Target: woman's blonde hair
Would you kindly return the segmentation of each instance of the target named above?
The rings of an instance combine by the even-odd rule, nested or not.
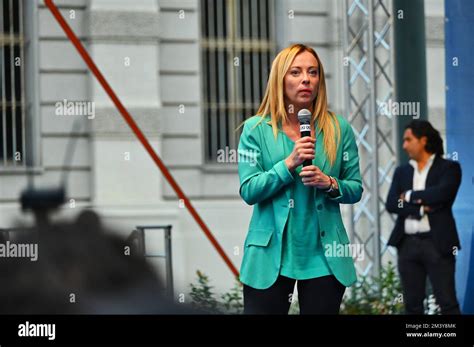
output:
[[[262,118],[257,124],[263,120],[265,115],[271,114],[271,123],[274,135],[276,140],[278,133],[278,122],[284,121],[287,122],[288,118],[284,100],[284,78],[295,58],[299,54],[305,51],[311,53],[316,59],[318,63],[319,75],[319,86],[316,98],[313,103],[313,110],[311,120],[312,127],[317,122],[319,127],[324,134],[324,150],[332,167],[335,160],[337,148],[340,137],[340,126],[335,114],[328,110],[327,96],[324,71],[322,63],[317,54],[312,48],[302,44],[294,44],[282,50],[273,61],[265,93],[264,97],[256,114]],[[242,123],[237,129],[244,125]]]

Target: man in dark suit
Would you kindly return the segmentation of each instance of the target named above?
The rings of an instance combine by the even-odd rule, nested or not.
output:
[[[443,159],[443,140],[429,122],[417,119],[406,126],[403,141],[403,148],[410,158],[409,163],[398,167],[395,171],[386,203],[387,210],[398,215],[394,229],[387,244],[398,248],[398,267],[403,288],[405,308],[407,314],[424,314],[423,301],[425,297],[426,278],[429,277],[437,302],[440,306],[442,314],[461,314],[456,296],[454,274],[455,268],[455,255],[460,247],[455,221],[452,212],[452,208],[461,180],[461,170],[459,162]]]

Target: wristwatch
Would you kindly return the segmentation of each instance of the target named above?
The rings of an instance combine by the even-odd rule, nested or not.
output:
[[[325,193],[329,193],[334,191],[336,190],[335,187],[334,177],[333,179],[332,177],[328,175],[329,178],[331,183],[329,188],[326,191],[325,189]]]

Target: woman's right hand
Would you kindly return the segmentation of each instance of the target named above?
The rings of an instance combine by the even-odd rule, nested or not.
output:
[[[315,157],[315,138],[310,137],[306,136],[301,138],[296,141],[292,153],[284,160],[289,170],[292,171],[297,167],[303,163],[306,159],[313,160]]]

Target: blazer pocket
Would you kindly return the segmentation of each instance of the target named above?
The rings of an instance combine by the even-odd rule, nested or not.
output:
[[[256,246],[260,246],[267,247],[271,239],[273,233],[273,229],[250,229],[247,236],[245,244],[247,246],[252,245]]]

